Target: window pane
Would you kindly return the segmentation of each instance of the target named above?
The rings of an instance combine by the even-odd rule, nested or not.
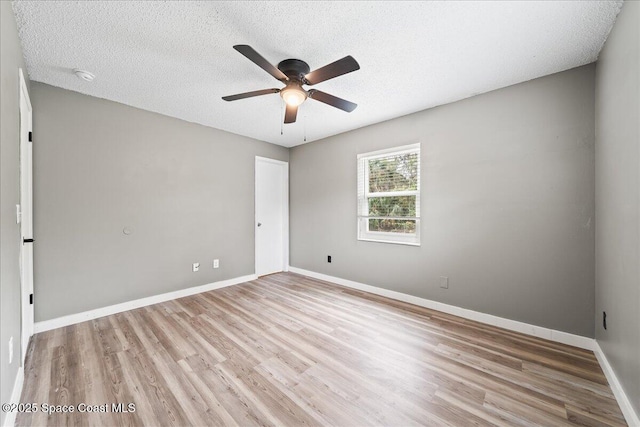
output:
[[[369,211],[368,216],[379,216],[402,217],[416,217],[416,195],[413,196],[381,197],[372,197],[368,199]]]
[[[416,233],[416,220],[403,220],[381,219],[369,219],[369,231],[376,232],[385,232],[408,233]]]
[[[369,174],[369,192],[380,192],[417,190],[419,173],[418,167],[419,163],[418,153],[411,153],[407,154],[397,155],[368,160]]]
[[[420,199],[420,177],[421,171],[420,144],[416,143],[367,153],[360,153],[357,157],[357,236],[359,240],[420,246],[420,219],[421,208]]]

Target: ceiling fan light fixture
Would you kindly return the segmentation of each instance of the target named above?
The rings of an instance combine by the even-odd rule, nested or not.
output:
[[[359,65],[353,57],[347,56],[311,72],[307,63],[298,59],[286,59],[274,66],[251,47],[247,45],[233,45],[234,49],[282,83],[286,85],[283,89],[273,88],[242,93],[221,97],[225,101],[233,101],[265,95],[279,93],[286,105],[286,112],[284,116],[284,124],[295,123],[299,107],[308,97],[346,112],[350,112],[357,108],[356,104],[316,89],[304,90],[303,85],[314,85],[360,69]]]
[[[294,85],[289,85],[280,91],[280,95],[287,105],[292,106],[298,106],[302,104],[307,98],[306,92],[300,86]]]

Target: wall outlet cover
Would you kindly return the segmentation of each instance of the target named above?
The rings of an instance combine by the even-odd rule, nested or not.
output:
[[[192,268],[193,272],[195,272],[199,271],[200,264],[198,263],[193,263]]]
[[[448,277],[442,276],[440,278],[440,288],[447,289],[448,289],[449,285],[448,284]]]
[[[213,262],[213,268],[215,269],[219,268],[219,261],[218,259],[214,259]]]

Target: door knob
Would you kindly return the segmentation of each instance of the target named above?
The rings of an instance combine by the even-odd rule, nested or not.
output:
[[[259,227],[263,224],[259,222],[257,224],[258,228]]]

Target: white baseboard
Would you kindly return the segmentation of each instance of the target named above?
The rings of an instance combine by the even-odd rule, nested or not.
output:
[[[19,368],[14,384],[9,404],[16,404],[20,403],[20,399],[23,387],[24,379],[24,372],[23,367],[19,367]],[[17,415],[17,411],[10,411],[12,412],[7,412],[3,423],[3,427],[14,427]]]
[[[209,291],[222,288],[257,279],[257,275],[253,274],[211,283],[203,285],[148,297],[78,313],[35,323],[34,328],[34,333],[38,333],[94,319],[150,305]]]
[[[634,410],[630,400],[624,391],[622,386],[600,346],[596,340],[595,344],[594,353],[598,360],[624,416],[626,421],[629,426],[640,426],[640,416]]]
[[[351,288],[356,289],[423,307],[443,312],[476,321],[514,331],[589,350],[594,350],[594,339],[525,323],[463,308],[399,292],[373,286],[349,280],[327,275],[290,266],[289,271]]]

